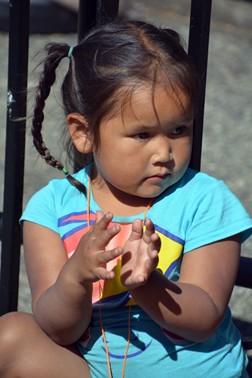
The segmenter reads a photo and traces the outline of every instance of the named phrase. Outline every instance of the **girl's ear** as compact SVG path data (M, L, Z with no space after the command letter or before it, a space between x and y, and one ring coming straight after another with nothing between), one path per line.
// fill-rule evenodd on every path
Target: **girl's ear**
M77 150L81 153L91 153L93 150L93 141L90 134L89 127L89 126L86 120L83 116L78 113L71 113L67 115L67 120L70 136Z

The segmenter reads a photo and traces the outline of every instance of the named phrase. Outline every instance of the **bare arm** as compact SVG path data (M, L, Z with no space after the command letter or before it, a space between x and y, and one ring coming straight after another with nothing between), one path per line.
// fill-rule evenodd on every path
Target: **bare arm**
M159 325L176 334L184 338L194 341L202 341L210 337L222 321L232 292L236 277L239 262L240 252L239 236L234 236L218 242L207 245L185 254L183 258L181 269L180 282L174 283L153 269L145 283L129 287L132 296L137 302ZM155 249L155 246L152 242L152 248Z
M99 219L91 230L87 234L83 236L72 257L68 260L66 253L59 235L52 231L46 228L30 222L24 222L24 241L25 257L27 272L32 294L32 306L35 319L44 331L56 342L63 345L71 344L81 336L87 327L90 321L92 310L91 295L92 297L92 283L100 278L107 279L112 278L114 273L106 270L106 263L122 253L120 247L110 251L105 251L105 248L108 243L120 230L119 226L108 227L112 218L112 214L100 214Z

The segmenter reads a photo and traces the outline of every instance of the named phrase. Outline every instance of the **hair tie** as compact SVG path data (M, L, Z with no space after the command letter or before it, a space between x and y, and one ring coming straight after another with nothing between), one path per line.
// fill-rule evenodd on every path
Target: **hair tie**
M71 46L69 49L67 56L70 60L70 58L71 57L74 47L75 46Z
M64 167L63 166L62 171L66 176L70 174L69 173L66 167Z

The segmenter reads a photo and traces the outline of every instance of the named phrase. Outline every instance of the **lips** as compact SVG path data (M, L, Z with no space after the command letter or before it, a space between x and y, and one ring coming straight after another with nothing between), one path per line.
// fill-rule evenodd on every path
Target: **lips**
M169 173L165 173L167 174L158 174L150 176L146 178L147 181L159 183L164 181L165 180L170 176L172 175Z
M158 174L150 176L148 177L151 178L155 178L164 179L171 175L170 173L166 173L164 174Z

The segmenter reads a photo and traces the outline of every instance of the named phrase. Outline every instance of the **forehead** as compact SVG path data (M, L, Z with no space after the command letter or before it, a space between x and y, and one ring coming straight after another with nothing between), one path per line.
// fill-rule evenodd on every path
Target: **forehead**
M136 119L144 123L153 119L153 122L157 122L162 123L163 119L178 117L183 117L192 114L192 106L189 97L179 90L173 89L168 89L161 85L156 85L155 87L146 85L147 86L139 86L127 94L129 95L121 99L120 115L123 119L128 118Z

